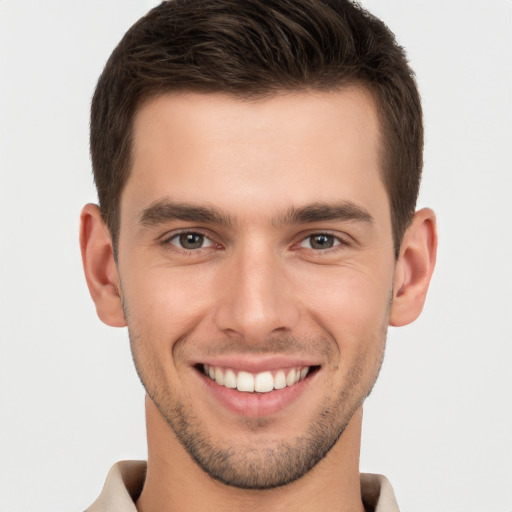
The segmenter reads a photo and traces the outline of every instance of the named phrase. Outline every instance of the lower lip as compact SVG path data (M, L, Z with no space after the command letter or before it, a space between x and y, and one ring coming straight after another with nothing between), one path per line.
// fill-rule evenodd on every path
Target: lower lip
M316 376L317 372L292 386L266 393L253 393L243 392L220 385L199 371L198 373L206 387L216 400L229 410L238 415L254 418L275 414L288 407L300 397L310 385L312 381Z

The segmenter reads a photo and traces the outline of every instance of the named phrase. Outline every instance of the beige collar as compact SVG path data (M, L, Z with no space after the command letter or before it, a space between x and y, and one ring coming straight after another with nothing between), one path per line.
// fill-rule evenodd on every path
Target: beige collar
M123 461L114 465L110 471L103 489L99 497L86 512L137 512L134 502L140 494L144 483L146 471L146 461ZM377 512L399 512L399 510L392 487L387 479L381 475L362 473L360 477L363 502L368 511Z

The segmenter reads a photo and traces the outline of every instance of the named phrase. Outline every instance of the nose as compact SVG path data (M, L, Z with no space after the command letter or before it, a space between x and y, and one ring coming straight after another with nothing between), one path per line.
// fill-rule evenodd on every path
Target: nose
M219 288L219 293L214 315L214 321L218 329L229 335L242 338L246 343L255 344L261 343L276 334L286 335L291 333L299 322L300 314L300 306L293 294L293 283L283 258L266 247L257 248L253 245L237 252L226 263Z

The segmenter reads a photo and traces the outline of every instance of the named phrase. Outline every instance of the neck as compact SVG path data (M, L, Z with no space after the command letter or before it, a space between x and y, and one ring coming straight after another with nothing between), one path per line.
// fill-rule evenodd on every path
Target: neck
M202 512L206 510L218 511L276 512L293 510L297 512L316 512L320 510L327 512L365 512L361 499L359 476L359 455L362 415L361 407L353 416L339 440L325 458L304 476L287 485L269 490L246 490L228 486L211 478L194 462L160 414L150 399L146 398L146 409L148 440L148 465L145 485L136 505L139 512Z

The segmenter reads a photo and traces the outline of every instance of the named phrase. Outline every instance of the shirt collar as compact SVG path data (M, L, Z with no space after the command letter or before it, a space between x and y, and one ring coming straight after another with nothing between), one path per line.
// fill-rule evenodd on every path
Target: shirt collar
M99 497L86 512L116 512L120 510L124 512L137 512L135 502L141 491L146 477L146 461L123 461L114 465L110 471L103 489ZM399 510L393 490L388 480L382 475L364 473L360 475L362 499L367 512L399 512Z

